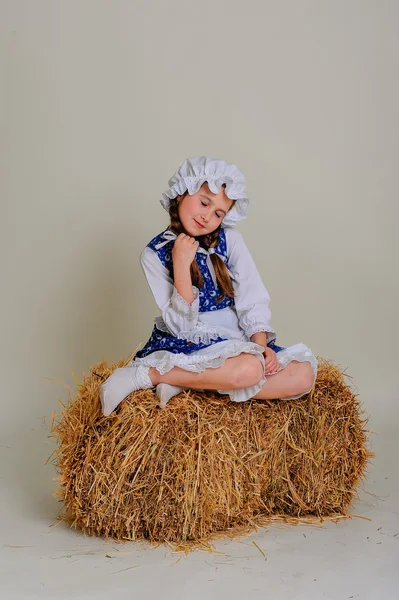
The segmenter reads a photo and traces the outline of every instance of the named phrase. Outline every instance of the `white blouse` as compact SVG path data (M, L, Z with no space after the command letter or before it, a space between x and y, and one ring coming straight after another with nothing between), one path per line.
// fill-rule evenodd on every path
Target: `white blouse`
M235 296L235 306L199 313L199 290L193 285L194 300L191 304L184 300L174 286L173 280L153 249L146 247L141 254L140 259L143 270L156 302L162 315L154 320L158 328L182 339L196 343L200 341L207 343L218 337L247 341L256 332L267 332L267 343L276 339L276 334L270 324L271 314L269 307L270 297L263 283L250 253L239 231L232 228L226 228L227 259Z

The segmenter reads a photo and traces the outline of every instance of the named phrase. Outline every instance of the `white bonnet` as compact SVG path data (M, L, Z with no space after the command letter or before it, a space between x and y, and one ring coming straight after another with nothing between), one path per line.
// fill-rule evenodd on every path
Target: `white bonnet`
M210 190L215 194L219 193L223 184L227 184L224 190L228 198L235 201L231 209L222 220L223 227L234 227L238 221L246 217L248 203L248 199L244 193L246 183L244 177L235 165L227 163L225 161L202 156L201 157L187 158L175 173L169 181L169 189L162 194L161 204L167 210L169 210L170 200L182 194L186 191L191 195L195 194L206 181Z

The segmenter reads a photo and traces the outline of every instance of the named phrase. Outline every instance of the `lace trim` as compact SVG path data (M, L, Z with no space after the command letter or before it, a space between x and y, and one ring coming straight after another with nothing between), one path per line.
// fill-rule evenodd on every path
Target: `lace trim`
M177 337L180 339L197 344L201 343L206 344L210 344L212 340L216 339L226 337L221 331L214 328L206 328L199 327L188 331L179 332Z
M226 331L212 327L207 328L201 325L193 329L185 331L181 331L176 337L183 340L197 344L201 343L210 344L212 340L220 338L227 338ZM162 318L159 316L154 319L154 323L158 330L173 335Z
M193 296L194 294L194 299L191 304L186 301L179 293L174 286L173 293L171 299L171 304L174 310L184 316L193 319L197 315L199 308L199 289L192 285Z
M268 341L271 341L272 339L276 339L276 333L273 328L269 326L264 322L253 322L249 327L245 333L249 338L256 333L263 332L265 332L269 334L273 334L273 336L267 336Z
M221 349L219 345L224 343L216 344L212 352L208 352L202 355L197 353L192 355L176 354L163 350L156 351L142 358L137 358L133 361L151 367L155 367L162 376L174 367L178 366L188 371L199 373L204 371L209 368L217 368L223 365L226 359L230 357L239 355L241 353L247 353L256 355L264 366L264 358L262 352L262 347L252 342L230 341Z

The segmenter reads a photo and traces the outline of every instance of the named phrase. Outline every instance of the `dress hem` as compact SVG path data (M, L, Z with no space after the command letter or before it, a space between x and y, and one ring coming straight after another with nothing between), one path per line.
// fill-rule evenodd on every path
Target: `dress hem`
M209 368L218 368L223 365L227 358L231 358L243 353L255 355L265 368L265 364L262 346L250 341L229 340L216 343L191 355L180 353L174 353L164 350L155 351L141 358L135 358L134 362L150 368L155 368L162 376L173 368L178 367L191 372L200 373ZM277 373L294 360L301 362L310 362L316 380L318 363L310 349L301 342L277 352L277 356L280 366ZM255 396L261 389L267 378L263 378L253 386L237 390L217 390L219 394L228 395L233 402L243 402ZM286 400L297 399L308 393L301 394L283 399Z

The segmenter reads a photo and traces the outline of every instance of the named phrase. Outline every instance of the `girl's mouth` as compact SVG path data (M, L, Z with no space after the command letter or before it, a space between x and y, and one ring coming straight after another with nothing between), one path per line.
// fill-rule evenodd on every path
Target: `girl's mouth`
M200 229L202 229L205 227L202 225L194 219L195 222Z

